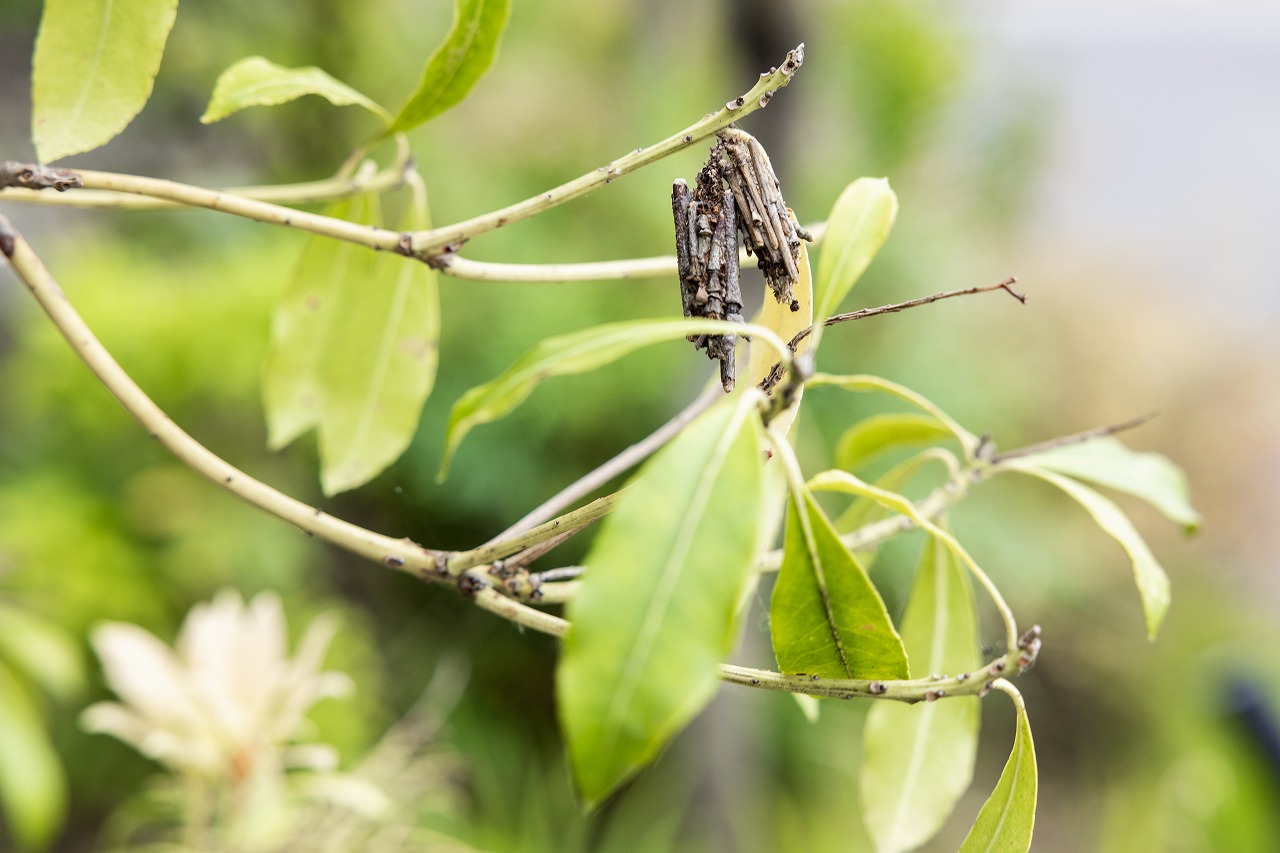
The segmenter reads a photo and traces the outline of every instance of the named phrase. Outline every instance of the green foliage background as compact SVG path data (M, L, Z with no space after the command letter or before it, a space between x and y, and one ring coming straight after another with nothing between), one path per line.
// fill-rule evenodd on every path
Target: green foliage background
M171 638L188 607L222 586L280 590L296 629L315 611L338 606L346 617L328 662L357 679L356 698L319 707L319 734L353 760L415 699L441 655L468 655L472 680L443 737L464 759L466 795L458 812L423 816L486 850L846 850L868 845L855 806L861 706L829 703L811 726L789 697L729 689L623 796L589 819L575 806L555 730L551 677L555 644L472 609L452 594L344 557L210 488L152 444L84 370L7 273L0 273L0 596L46 616L81 641L97 620L129 619ZM748 125L768 146L801 221L819 218L854 176L889 174L902 202L896 232L858 289L860 306L1003 278L1020 243L1016 214L1034 177L1041 141L1024 122L1042 106L1031 100L1001 127L966 134L953 109L978 46L958 32L939 3L799 1L753 32L747 3L516 2L498 63L469 100L413 135L437 223L464 218L537 192L683 125L739 91L801 39L809 52L801 77ZM1260 849L1280 832L1279 782L1230 713L1231 679L1250 678L1276 701L1279 670L1266 615L1221 580L1238 551L1211 532L1235 496L1208 488L1206 541L1184 548L1158 524L1145 525L1174 579L1174 606L1159 643L1147 644L1122 553L1049 488L994 482L955 515L954 525L1021 612L1046 625L1042 663L1019 683L1035 721L1042 781L1037 849ZM378 530L439 547L473 546L665 419L703 382L707 364L683 345L654 348L597 374L557 380L503 422L475 430L443 487L433 482L449 405L468 388L492 378L539 339L597 323L678 310L674 281L525 286L441 280L443 332L440 377L410 453L372 484L321 506ZM111 351L178 423L230 461L304 500L320 502L313 446L267 454L259 392L269 310L306 238L204 213L87 213L6 206ZM328 174L373 126L368 116L310 99L205 127L197 124L218 73L238 57L259 53L283 65L317 65L386 105L398 105L449 22L449 4L424 0L299 0L269 4L231 0L182 8L150 105L121 139L72 163L215 185L307 179ZM1126 328L1088 326L1078 312L1102 291L1023 275L1031 307L991 296L830 330L825 363L886 376L922 391L975 431L991 428L1003 448L1161 408L1167 415L1138 437L1188 465L1194 488L1215 475L1173 378L1099 391L1125 381ZM589 260L670 252L669 182L695 173L703 154L690 151L524 224L477 239L467 250L477 259L527 262ZM91 849L105 818L153 769L115 741L78 732L74 717L101 687L75 701L45 703L70 778L73 808L59 850ZM27 159L25 74L40 7L34 0L7 0L0 58L0 154ZM930 850L955 849L1007 754L1013 712L991 702L975 787ZM874 411L875 402L811 392L799 428L801 452L823 461L847 424ZM920 541L888 547L872 571L892 614L900 615ZM1146 345L1174 349L1189 321L1166 304ZM739 657L767 661L767 643L755 637Z

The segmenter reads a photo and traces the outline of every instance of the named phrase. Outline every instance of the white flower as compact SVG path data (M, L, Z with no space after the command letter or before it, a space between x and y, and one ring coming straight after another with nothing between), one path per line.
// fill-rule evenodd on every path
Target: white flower
M310 624L293 659L288 657L286 629L280 599L272 593L260 593L247 606L237 592L223 591L209 604L198 605L189 613L173 650L149 632L128 623L106 623L95 629L91 641L103 664L107 682L122 701L97 703L84 711L81 724L89 731L111 734L172 769L236 782L289 765L327 770L336 764L336 755L330 747L316 745L284 747L299 735L306 711L320 699L347 694L352 684L345 675L319 669L337 623L326 613Z

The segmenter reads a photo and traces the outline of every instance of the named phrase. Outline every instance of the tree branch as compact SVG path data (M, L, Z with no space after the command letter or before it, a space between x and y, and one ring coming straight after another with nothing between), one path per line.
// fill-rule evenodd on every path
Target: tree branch
M336 176L316 181L288 184L251 186L205 191L212 193L281 205L293 205L333 201L363 192L388 192L403 186L405 173L410 164L406 158L372 174L360 173L349 176ZM81 189L72 193L52 195L37 188L22 188L15 184L7 184L1 180L0 201L67 206L79 208L128 210L132 211L190 209L191 204L166 198L116 189ZM62 169L79 178L83 173ZM117 180L130 176L116 175Z
M1121 423L1099 427L1064 436L1058 437L1005 452L992 455L990 459L991 464L995 465L1008 460L1086 442L1098 438L1105 437L1136 428L1152 420L1157 416L1158 412L1151 412Z
M151 400L110 355L70 303L42 262L5 216L0 213L0 251L65 339L98 379L150 435L201 476L248 503L288 522L301 530L385 566L430 579L437 579L437 566L444 553L404 540L381 535L334 517L282 493L225 462L181 429Z
M834 315L819 324L813 324L797 333L788 344L788 348L793 354L801 342L810 335L820 326L832 326L842 323L897 312L950 298L1002 290L1023 304L1027 302L1026 296L1012 289L1012 285L1017 282L1015 277L1010 276L1002 281L992 284L942 292L903 302ZM760 384L760 388L766 393L771 393L782 377L781 363L774 365L770 372ZM817 232L825 236L825 227Z
M625 450L568 486L528 513L505 531L485 544L491 544L523 532L546 521L581 498L602 487L617 476L635 466L668 442L682 429L724 395L719 385L708 386L693 402L653 433Z
M188 206L203 207L275 225L290 227L372 248L414 257L442 268L448 265L447 257L469 238L528 218L593 191L629 173L664 158L711 135L768 104L774 92L786 86L803 61L804 52L802 44L789 53L782 66L765 73L747 93L681 131L646 148L640 148L571 181L510 206L457 223L433 229L403 233L288 208L225 191L210 190L165 180L85 170L58 170L81 180L84 188L138 195ZM24 172L44 168L12 163Z

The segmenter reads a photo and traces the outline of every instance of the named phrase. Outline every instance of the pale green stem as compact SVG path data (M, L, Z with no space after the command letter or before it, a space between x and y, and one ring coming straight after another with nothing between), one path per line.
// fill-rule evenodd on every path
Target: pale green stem
M492 539L489 544L520 533L548 520L563 509L600 488L616 477L637 465L664 445L724 394L716 382L710 385L691 403L651 434L577 480L528 513L502 533Z
M786 85L803 60L803 44L791 52L782 66L763 75L751 90L710 115L654 145L634 151L573 180L515 204L459 223L426 230L402 233L284 207L227 192L216 191L158 179L93 171L68 170L81 177L85 189L109 190L219 211L266 223L295 228L379 250L390 251L427 260L475 236L533 216L591 192L619 178L700 141L766 105L774 92Z
M281 205L293 205L333 201L363 192L389 192L404 184L405 162L398 162L371 175L338 176L316 181L291 184L252 186L203 191L211 195L234 196L250 200ZM191 202L147 194L150 186L138 185L134 189L87 188L62 193L13 187L0 190L0 201L5 201L99 209L121 209L134 211L191 208ZM114 187L132 176L115 175ZM77 172L81 176L110 174L93 172ZM207 203L193 206L207 207Z
M586 505L516 535L501 538L474 549L450 553L444 560L443 566L445 573L451 577L457 577L467 570L482 565L491 563L570 530L586 526L607 514L621 495L620 491L600 498Z
M1003 656L970 673L959 673L948 677L902 680L827 679L801 675L784 675L777 672L727 664L718 665L719 677L726 682L763 689L834 698L877 698L908 702L930 701L951 696L974 695L982 693L1009 668L1008 656ZM477 606L515 623L545 634L562 638L570 630L570 623L565 619L540 611L504 596L489 586L478 591L474 597Z
M0 213L0 242L5 246L11 266L68 343L99 380L148 433L194 471L244 501L286 521L304 531L383 565L427 578L434 578L440 553L405 540L381 535L334 517L297 500L244 473L210 451L177 426L122 369L81 318L30 246Z
M675 255L593 262L537 264L522 264L476 261L454 254L439 257L437 264L442 272L458 279L466 280L540 284L591 281L640 279L674 275L679 271ZM819 222L807 227L814 238L812 242L817 244L825 232L826 222ZM739 249L739 266L754 264L755 258L743 249Z
M441 248L533 216L604 186L627 174L687 148L765 106L776 91L786 86L803 61L803 44L792 51L780 67L761 75L759 81L744 95L731 101L724 107L657 143L631 152L569 182L507 207L452 225L413 234L412 247L417 256L426 256Z

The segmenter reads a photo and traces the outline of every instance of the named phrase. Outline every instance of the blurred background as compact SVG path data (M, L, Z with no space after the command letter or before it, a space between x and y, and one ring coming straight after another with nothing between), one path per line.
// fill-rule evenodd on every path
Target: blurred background
M994 293L840 327L824 338L824 369L876 373L915 388L1004 449L1156 411L1160 416L1124 440L1184 465L1205 529L1190 540L1147 508L1121 500L1173 578L1173 608L1157 643L1148 643L1125 555L1075 507L1032 482L987 483L955 513L955 529L1003 589L1022 622L1045 628L1040 664L1023 679L1043 780L1035 839L1037 850L1265 850L1280 836L1280 761L1274 738L1280 687L1280 577L1275 570L1280 504L1280 345L1270 328L1280 317L1280 164L1280 9L1261 0L1044 4L886 0L515 2L498 62L468 100L412 136L437 223L462 219L538 192L674 131L738 94L803 40L806 64L792 85L743 125L766 144L801 222L821 220L844 185L860 175L888 175L902 202L896 230L846 307L871 306L1017 275L1028 306ZM789 697L727 688L662 759L600 812L584 818L572 795L555 727L551 680L556 645L471 608L453 594L351 559L239 504L168 458L97 385L6 270L0 272L0 604L0 660L30 620L63 637L81 659L61 687L27 679L67 773L71 804L56 850L97 850L129 837L125 818L158 769L118 742L79 730L77 713L107 693L85 637L100 620L134 621L170 641L190 606L221 588L279 591L296 632L318 611L342 613L327 665L355 679L355 697L318 705L314 733L353 764L415 703L442 660L462 692L423 760L438 762L438 796L413 804L413 820L483 850L869 850L856 799L862 706L828 705L811 725ZM433 482L448 406L541 338L596 322L677 312L674 280L535 286L441 280L444 323L440 377L409 454L371 485L329 501L320 497L312 443L268 454L259 393L270 311L306 238L200 212L122 214L0 202L116 357L181 426L234 464L337 515L436 547L474 546L662 422L694 395L711 368L691 347L658 347L594 375L550 382L509 418L471 434L443 487ZM322 68L395 110L450 24L451 4L436 0L229 0L181 7L151 103L120 139L67 163L217 186L326 177L373 127L368 116L311 99L205 126L197 123L219 71L245 55ZM689 151L541 217L472 241L466 253L483 260L576 261L671 253L670 181L693 176L706 152ZM0 0L0 159L29 160L29 62L41 4ZM1012 712L998 698L984 703L983 744L973 788L930 850L955 850L996 779L1011 744ZM810 471L829 463L834 440L878 401L811 393L796 436ZM897 615L920 541L886 548L873 572ZM763 588L747 625L741 660L768 663ZM574 540L547 565L568 565L587 543Z

